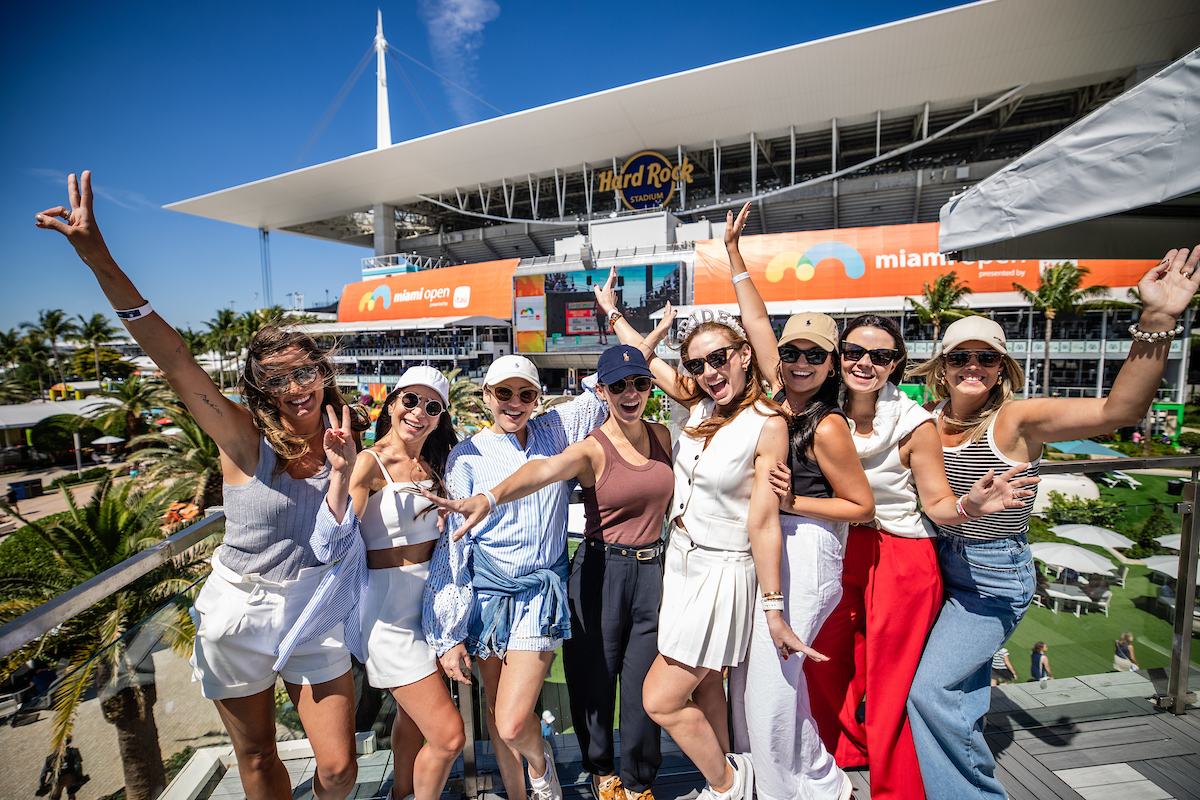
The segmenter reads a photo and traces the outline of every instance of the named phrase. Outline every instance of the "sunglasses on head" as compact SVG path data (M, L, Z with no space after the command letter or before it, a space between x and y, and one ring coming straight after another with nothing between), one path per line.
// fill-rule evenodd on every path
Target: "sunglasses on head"
M732 345L723 347L713 351L701 358L688 359L682 362L683 367L693 376L699 376L703 374L704 370L704 366L706 362L715 369L718 369L726 364L728 360L728 350L738 349Z
M945 362L955 368L966 366L969 362L971 357L975 356L980 365L986 367L996 366L1001 360L1002 354L993 350L985 349L983 350L955 350L944 354Z
M625 378L620 379L606 385L607 390L611 393L617 395L624 394L627 388L628 383L632 382L633 388L640 393L645 393L650 391L652 384L652 378L645 376L636 376L631 379Z
M819 347L802 350L794 346L786 345L778 349L778 354L781 361L785 363L795 363L803 356L809 365L818 365L824 363L829 356L829 352Z
M900 359L901 354L898 350L881 348L869 350L858 345L852 344L842 344L842 360L849 362L859 362L865 355L869 355L871 363L877 366L886 366Z
M427 416L432 417L438 417L444 410L444 404L437 400L426 400L424 404L424 409ZM401 395L400 400L403 407L408 410L416 408L420 403L422 398L415 393L409 392Z
M277 395L286 393L293 381L297 386L302 388L311 385L322 377L322 372L319 367L312 365L298 368L286 373L261 380L261 388L268 394Z
M489 387L494 396L501 402L507 402L516 394L521 402L525 404L531 404L536 401L539 395L539 391L533 388L523 389L518 392L514 392L511 388L503 386L497 386L493 387Z

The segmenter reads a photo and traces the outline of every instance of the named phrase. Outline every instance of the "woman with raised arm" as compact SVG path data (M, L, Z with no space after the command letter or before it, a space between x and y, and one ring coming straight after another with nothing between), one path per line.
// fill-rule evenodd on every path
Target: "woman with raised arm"
M227 522L223 543L212 558L212 572L195 603L196 633L192 664L204 696L215 701L237 756L243 787L251 800L291 796L290 778L276 750L274 686L279 673L309 735L316 761L312 793L320 800L341 800L353 789L356 774L350 653L341 624L295 644L289 658L277 668L277 649L330 568L314 555L309 539L330 483L330 458L368 424L363 416L354 418L334 386L334 370L326 354L304 333L268 326L251 340L239 388L245 406L225 398L192 356L178 333L156 313L114 261L94 220L90 172L84 171L80 180L69 176L70 208L50 208L35 217L39 227L61 232L91 269L119 317L220 450ZM323 424L322 405L327 406L337 438Z
M840 341L841 377L846 390L843 409L849 421L854 446L874 495L874 518L850 527L842 567L842 598L823 625L812 646L829 656L828 662L805 662L812 711L823 741L841 768L870 765L872 797L924 798L921 777L904 706L924 641L941 604L941 583L933 541L938 525L965 523L963 508L974 517L1025 504L1018 498L1033 495L1023 487L1038 479L1014 476L1028 465L1019 465L998 476L983 476L960 499L952 493L941 463L941 451L930 414L901 393L893 382L903 374L906 346L897 325L890 318L864 314L848 322ZM765 342L758 349L766 352L768 338L773 339L764 303L757 296L740 255L730 263L747 330ZM749 211L747 206L726 228L734 231L732 253ZM784 485L791 483L790 468L778 467L773 478ZM865 696L865 714L859 716Z
M562 792L549 746L541 737L541 722L533 712L555 651L571 633L564 584L568 576L566 529L569 482L561 479L493 513L466 538L456 542L443 535L434 551L423 607L423 625L427 641L439 656L442 669L450 678L469 685L472 665L476 657L486 690L488 728L508 797L525 797L524 757L534 800L561 800ZM608 407L594 391L595 378L584 380L584 395L531 420L540 395L541 380L533 363L523 356L507 355L494 360L484 377L484 399L495 422L453 448L447 463L447 491L451 498L464 498L490 490L526 463L555 456L587 436L604 418Z
M789 424L788 481L779 481L773 487L780 498L780 521L784 542L781 579L785 592L784 617L800 639L812 642L841 597L842 550L847 523L862 523L874 518L874 500L866 474L859 463L847 421L839 406L840 378L836 322L825 314L803 313L790 316L777 343L760 295L747 273L738 245L748 210L735 217L729 212L724 239L735 279L735 287L747 333ZM802 655L782 662L771 643L762 607L756 609L747 658L731 672L730 686L736 743L750 746L759 800L836 799L850 797L852 783L825 748L812 715Z
M763 607L773 648L781 659L803 652L811 658L823 658L795 635L782 615L785 604L780 582L781 540L777 499L770 488L769 470L787 456L787 424L764 391L762 373L741 327L732 316L712 317L687 319L680 352L688 375L682 376L660 359L651 356L650 367L660 388L691 412L676 446L674 457L674 495L669 514L671 532L667 550L659 631L659 652L643 686L643 700L649 716L665 728L706 778L702 799L741 800L753 793L753 767L746 755L730 753L722 669L737 665L745 657L756 605ZM643 339L615 307L615 269L604 287L596 287L597 297L622 343L638 345Z
M1130 331L1135 341L1106 399L1049 398L1012 400L1024 383L1024 373L1008 353L1004 331L997 323L982 317L967 317L946 327L939 354L913 372L925 377L934 390L936 426L950 483L957 491L983 473L1029 462L1035 471L1045 442L1087 438L1137 424L1153 401L1167 362L1171 340L1184 330L1176 323L1200 285L1200 248L1172 250L1138 282L1144 311ZM908 709L928 798L1004 798L1006 791L994 775L994 760L982 734L982 721L990 702L988 661L1021 619L1035 591L1035 572L1026 539L1030 509L1024 507L939 532L938 556L947 595L914 679Z
M586 516L585 541L575 550L567 594L571 615L571 637L564 642L564 664L572 711L585 769L591 774L596 800L654 800L650 789L661 763L659 727L648 716L642 703L642 685L657 653L658 619L662 595L663 559L662 526L673 489L669 434L665 426L641 420L653 384L645 356L636 348L619 344L604 351L599 360L596 391L607 403L608 419L585 439L554 457L530 461L490 491L459 500L442 500L430 496L430 501L461 516L464 522L452 535L459 538L487 516L492 499L498 508L562 480L578 480L582 487ZM613 721L618 677L621 685L620 733L621 775L614 775ZM659 330L664 334L672 324L669 316Z
M440 534L436 509L421 493L432 491L444 496L445 465L457 438L448 413L449 381L434 367L418 366L407 369L382 404L374 445L365 451L371 458L356 458L353 446L346 446L343 455L332 462L334 472L326 503L318 515L313 540L315 552L326 562L354 559L360 562L356 584L347 588L347 602L330 604L345 611L345 625L359 626L366 654L365 663L369 685L390 691L401 710L393 726L393 741L400 743L413 725L419 730L417 753L411 755L398 747L392 796L433 800L441 795L453 763L463 749L465 735L459 714L442 679L436 656L426 642L421 625L422 605L430 558ZM314 602L329 602L319 595Z

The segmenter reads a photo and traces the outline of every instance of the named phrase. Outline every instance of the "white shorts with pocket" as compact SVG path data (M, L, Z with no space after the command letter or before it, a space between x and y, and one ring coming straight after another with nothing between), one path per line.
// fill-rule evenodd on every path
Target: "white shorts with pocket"
M240 575L220 564L219 549L212 559L212 571L191 610L196 632L192 658L193 680L201 683L203 697L219 700L250 696L272 687L277 679L273 668L279 644L299 617L330 565L301 569L297 579L280 583L263 579L256 574ZM344 642L343 626L339 624L324 635L298 646L279 673L287 683L317 685L338 677L350 670L351 656Z
M368 570L368 584L362 611L363 639L367 653L366 665L369 685L376 688L389 689L414 683L438 671L437 656L425 640L422 624L422 605L426 581L429 574L429 562L406 566Z

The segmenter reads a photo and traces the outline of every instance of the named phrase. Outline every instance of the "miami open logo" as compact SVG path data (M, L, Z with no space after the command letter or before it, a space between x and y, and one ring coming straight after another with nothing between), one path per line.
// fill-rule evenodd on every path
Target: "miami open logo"
M775 283L781 281L789 269L794 270L797 280L808 281L814 277L818 265L830 260L839 262L848 278L855 279L861 278L865 273L865 261L857 250L841 242L824 242L814 245L801 254L794 251L788 251L777 254L769 263L766 269L766 280Z
M358 308L360 312L367 311L373 311L377 301L382 301L382 306L385 310L389 308L391 303L391 294L387 285L380 285L371 292L365 293L360 300Z

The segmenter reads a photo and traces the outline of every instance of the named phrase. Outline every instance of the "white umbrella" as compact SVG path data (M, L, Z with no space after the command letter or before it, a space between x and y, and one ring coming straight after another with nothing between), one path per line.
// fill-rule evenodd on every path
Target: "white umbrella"
M161 432L163 435L170 436L179 436L182 432L182 428L175 426L171 426L173 427L164 428Z
M1035 558L1047 564L1076 570L1077 572L1111 574L1113 569L1113 563L1108 559L1078 546L1049 542L1040 542L1031 544L1030 548Z
M1135 542L1127 537L1115 531L1097 526L1082 524L1062 524L1048 528L1052 533L1061 538L1065 538L1085 544L1114 548L1126 548L1134 546Z
M1178 533L1159 537L1155 540L1166 549L1179 550L1181 547L1181 534Z
M106 436L108 435L97 438L90 443L96 445L103 445L120 443L126 441L124 438L113 436Z
M1143 559L1146 566L1154 571L1174 579L1178 579L1179 556L1164 555L1162 556L1154 556ZM1197 585L1200 585L1200 576L1198 574Z

